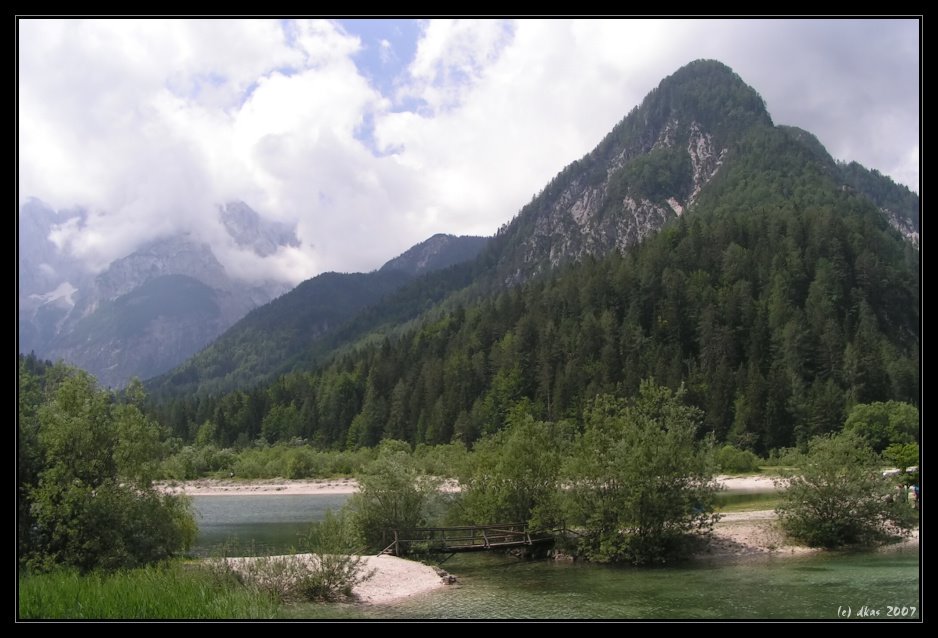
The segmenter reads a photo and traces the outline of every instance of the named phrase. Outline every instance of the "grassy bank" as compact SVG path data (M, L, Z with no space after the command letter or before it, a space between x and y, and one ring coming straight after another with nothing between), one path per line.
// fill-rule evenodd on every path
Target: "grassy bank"
M20 619L253 619L274 618L278 613L278 605L269 599L246 590L233 581L221 581L195 566L175 563L165 567L153 567L109 574L94 573L85 575L65 571L49 573L20 575L18 585L18 610Z

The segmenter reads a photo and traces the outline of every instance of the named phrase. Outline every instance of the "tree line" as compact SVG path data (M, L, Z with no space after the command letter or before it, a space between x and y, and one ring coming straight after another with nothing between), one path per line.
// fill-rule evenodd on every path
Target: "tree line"
M537 419L558 420L578 414L598 394L634 396L642 378L652 377L673 390L685 383L689 401L705 413L702 433L764 455L771 449L806 443L813 436L838 430L852 405L891 400L919 404L919 315L918 252L904 244L873 208L848 194L838 201L801 206L807 195L789 202L766 197L767 207L752 208L748 191L725 193L714 210L682 217L630 253L585 260L528 283L464 305L453 305L430 320L390 336L374 336L315 371L285 374L268 386L220 395L179 398L156 405L153 412L181 439L192 442L201 431L219 446L247 445L259 438L271 442L302 438L321 448L369 447L388 437L413 444L470 443L499 429L515 404L526 402Z

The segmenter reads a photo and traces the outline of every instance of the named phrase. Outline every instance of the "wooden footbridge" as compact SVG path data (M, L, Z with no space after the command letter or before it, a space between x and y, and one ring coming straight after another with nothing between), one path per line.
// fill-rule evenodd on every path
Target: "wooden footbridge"
M552 543L555 537L548 532L532 532L523 524L497 524L495 525L452 527L420 528L405 530L390 530L394 540L380 553L398 556L421 553L434 554L449 554L521 548Z

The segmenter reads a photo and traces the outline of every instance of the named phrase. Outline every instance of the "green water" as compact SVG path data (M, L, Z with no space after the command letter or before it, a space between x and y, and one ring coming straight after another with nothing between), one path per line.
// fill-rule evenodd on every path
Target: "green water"
M300 539L307 531L311 522L322 520L328 510L339 510L349 497L344 494L316 495L268 495L194 496L193 501L199 532L192 554L204 556L220 553L224 544L226 555L272 555L288 553L291 549L300 547Z
M301 605L292 611L298 616L335 617L462 619L490 618L495 619L835 619L850 606L852 620L863 606L880 610L882 619L889 610L887 606L906 607L907 618L919 616L919 562L917 551L818 556L814 557L781 557L754 562L661 569L644 569L537 561L527 562L491 555L458 556L443 565L459 578L459 584L387 607L366 608L336 607L330 612Z
M442 566L459 578L458 584L388 606L334 605L299 605L284 607L284 614L294 618L459 619L836 619L839 609L854 621L862 608L880 611L879 619L888 619L889 607L906 608L907 618L920 616L919 553L907 549L864 553L839 553L805 557L759 557L743 563L705 563L665 569L642 569L549 561L524 561L497 554L456 555ZM343 495L291 496L243 496L197 497L193 500L200 515L200 533L195 552L205 555L221 542L234 539L243 547L254 541L257 553L280 553L295 545L310 521L320 520L328 509L340 508L347 498ZM726 504L739 504L768 497L750 494L730 497Z

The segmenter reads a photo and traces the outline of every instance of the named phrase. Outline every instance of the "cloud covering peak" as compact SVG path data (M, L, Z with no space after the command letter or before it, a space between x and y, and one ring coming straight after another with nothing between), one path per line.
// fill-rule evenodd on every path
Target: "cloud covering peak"
M185 231L211 244L231 275L296 283L325 270L369 270L433 233L491 234L560 169L589 150L663 77L694 58L720 58L763 95L776 123L798 125L816 134L837 159L856 159L916 188L918 181L918 21L912 20L860 21L584 21L62 20L19 20L19 187L21 204L34 195L58 209L83 207L85 219L60 225L53 231L58 244L97 271L148 241ZM242 200L270 222L296 228L298 242L262 256L237 244L226 231L217 206Z

